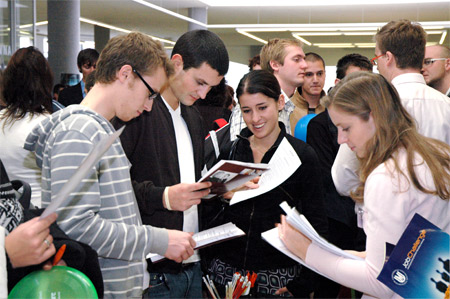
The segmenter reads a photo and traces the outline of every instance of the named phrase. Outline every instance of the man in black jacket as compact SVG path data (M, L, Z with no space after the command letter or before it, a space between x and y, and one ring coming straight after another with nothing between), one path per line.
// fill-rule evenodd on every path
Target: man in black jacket
M64 88L59 95L58 101L66 107L73 104L78 104L82 101L85 96L85 85L86 79L90 73L91 73L95 70L97 61L99 57L99 53L94 49L85 49L80 51L77 57L77 65L80 72L83 76L81 81L78 84Z
M197 99L204 98L211 88L219 84L228 70L229 61L227 51L221 39L215 34L206 30L196 30L185 33L181 36L174 47L171 58L175 71L169 78L169 85L161 95L154 100L152 111L146 112L128 124L121 136L121 140L126 154L131 163L131 177L134 182L135 191L144 224L190 232L199 232L200 212L198 205L203 197L209 193L210 183L195 183L200 178L204 163L204 140L205 132L201 116L195 107L191 107ZM150 285L143 297L160 298L202 298L202 283L199 254L197 252L182 264L166 260L153 265L149 260Z

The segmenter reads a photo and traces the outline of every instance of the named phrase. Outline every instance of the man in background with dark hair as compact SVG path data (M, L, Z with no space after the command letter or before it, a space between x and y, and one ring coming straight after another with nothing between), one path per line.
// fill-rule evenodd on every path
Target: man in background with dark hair
M349 197L342 196L337 192L332 179L331 173L331 169L339 149L339 145L337 141L337 129L330 119L327 108L326 110L319 114L310 121L307 128L307 143L313 147L319 158L319 164L321 171L322 179L325 190L325 208L328 219L328 241L342 249L363 251L365 247L365 236L363 230L357 227L356 215L354 211L355 205L354 201ZM336 72L336 84L347 75L356 71L372 71L372 64L368 58L359 54L354 53L346 55L337 61ZM340 290L340 285L321 276L318 289L315 293L315 297L320 298L336 298Z
M335 85L347 75L353 72L358 71L373 71L373 66L369 59L366 57L357 53L351 53L353 54L348 54L339 59L336 66L336 76Z
M57 111L65 108L66 107L61 104L60 104L58 100L60 92L65 88L68 88L64 85L59 83L53 86L53 96L52 100L53 112L55 112Z
M82 75L82 80L77 84L63 89L59 95L59 99L58 101L66 107L73 104L79 104L83 99L86 95L85 90L85 84L87 76L93 71L95 70L97 61L99 57L99 53L94 49L85 49L80 51L77 57L77 65L79 70Z
M307 66L305 72L304 81L302 85L298 87L292 98L292 101L296 107L292 113L291 118L291 125L292 133L295 134L295 126L300 119L308 114L318 114L324 111L324 107L320 103L321 98L326 95L324 89L326 75L325 68L325 63L322 57L316 53L310 52L305 54L305 59Z
M201 216L201 198L208 194L211 182L196 183L201 177L201 172L204 166L204 140L205 134L201 117L197 109L191 106L200 98L205 98L210 89L221 82L228 70L229 64L228 54L223 42L216 34L206 30L194 30L183 34L176 43L172 52L171 61L174 67L174 74L169 76L168 86L161 96L156 98L151 112L143 112L141 116L129 123L121 136L121 140L126 154L131 164L131 178L137 182L143 182L138 189L135 183L135 190L143 223L159 227L176 229L194 233L198 232ZM167 260L153 264L149 261L150 283L148 292L143 296L153 298L202 298L202 272L200 266L200 255L196 250L195 254L181 264Z
M229 107L233 107L232 104L234 100L234 92L233 88L226 84L225 79L223 79L220 84L212 88L207 95L205 99L200 99L196 101L194 106L197 108L202 116L205 131L209 134L209 131L219 129L228 123L231 114L231 110Z
M261 69L260 60L260 56L259 54L253 57L254 58L249 59L249 65L248 63L249 69L249 71L255 70L259 70Z

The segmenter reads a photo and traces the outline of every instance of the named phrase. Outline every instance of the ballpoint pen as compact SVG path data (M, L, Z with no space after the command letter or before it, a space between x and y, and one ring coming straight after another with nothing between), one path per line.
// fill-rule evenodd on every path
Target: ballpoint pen
M62 257L64 253L66 248L66 244L63 244L55 255L53 262L53 264L51 265L56 266L58 264Z

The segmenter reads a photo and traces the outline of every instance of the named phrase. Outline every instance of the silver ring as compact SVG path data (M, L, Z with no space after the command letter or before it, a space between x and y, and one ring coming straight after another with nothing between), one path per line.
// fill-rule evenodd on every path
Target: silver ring
M43 241L48 247L49 248L51 244L47 239L43 239L45 240Z

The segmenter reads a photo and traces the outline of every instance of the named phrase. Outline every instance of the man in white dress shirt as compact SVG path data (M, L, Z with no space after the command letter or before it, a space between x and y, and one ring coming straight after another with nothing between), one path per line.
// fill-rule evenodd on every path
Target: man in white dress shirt
M370 61L377 66L379 73L394 85L405 108L415 119L418 130L422 135L440 140L450 145L450 99L442 93L427 85L425 80L421 73L422 66L425 54L426 34L420 24L406 20L391 21L380 29L375 36L376 45L375 52L375 57ZM359 183L357 172L359 165L354 153L344 143L340 148L332 169L333 180L339 193L347 196Z

